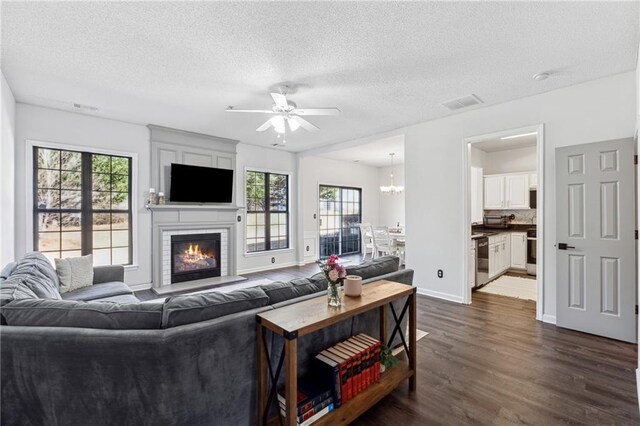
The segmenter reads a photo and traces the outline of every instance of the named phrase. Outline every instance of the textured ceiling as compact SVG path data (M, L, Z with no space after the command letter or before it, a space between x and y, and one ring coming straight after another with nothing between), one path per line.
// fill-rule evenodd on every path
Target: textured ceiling
M510 139L490 139L479 142L473 143L473 147L477 148L485 152L495 152L536 146L537 142L537 134Z
M142 124L150 123L231 138L268 147L276 141L274 132L256 133L255 128L265 121L265 116L224 113L226 106L270 108L269 92L285 81L292 85L291 99L303 107L336 106L343 112L339 117L310 117L320 129L315 135L299 130L288 138L287 150L298 151L364 136L451 114L439 104L444 101L473 93L490 105L634 69L638 38L638 2L466 2L181 2L2 2L2 69L18 101L66 109L71 102L96 106L100 111L90 114ZM529 77L544 70L555 74L546 81L536 82Z

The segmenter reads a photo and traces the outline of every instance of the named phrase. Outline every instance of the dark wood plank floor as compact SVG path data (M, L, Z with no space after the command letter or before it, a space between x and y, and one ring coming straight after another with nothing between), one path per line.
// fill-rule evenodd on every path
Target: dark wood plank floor
M356 425L516 425L601 424L640 425L635 379L635 370L638 361L637 346L569 330L535 321L535 302L484 293L474 293L472 305L463 305L418 295L418 328L431 333L418 342L418 387L415 394L409 394L404 384L357 420ZM317 265L311 264L300 267L292 267L246 275L249 280L268 279L283 281L310 276L318 271Z

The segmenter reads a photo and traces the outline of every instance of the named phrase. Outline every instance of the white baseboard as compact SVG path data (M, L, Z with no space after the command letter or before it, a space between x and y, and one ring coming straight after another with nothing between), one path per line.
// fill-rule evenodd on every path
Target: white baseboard
M419 294L437 298L446 300L457 303L463 303L463 298L460 296L450 294L421 288L417 286L417 293Z
M129 288L134 291L140 291L147 290L151 289L152 285L151 283L144 283L142 284L128 285Z
M290 262L278 264L273 264L265 266L255 268L251 268L237 271L239 275L265 271L283 268L293 266L297 266L298 262L294 261Z
M553 324L555 325L556 323L556 317L555 315L543 314L542 319L543 322Z

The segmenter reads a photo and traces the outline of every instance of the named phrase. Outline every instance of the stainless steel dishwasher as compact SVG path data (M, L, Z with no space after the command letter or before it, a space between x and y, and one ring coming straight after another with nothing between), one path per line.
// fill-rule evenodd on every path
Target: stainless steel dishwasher
M488 237L481 237L476 239L476 255L477 259L476 274L476 287L479 287L487 283L488 279L489 267L489 248Z

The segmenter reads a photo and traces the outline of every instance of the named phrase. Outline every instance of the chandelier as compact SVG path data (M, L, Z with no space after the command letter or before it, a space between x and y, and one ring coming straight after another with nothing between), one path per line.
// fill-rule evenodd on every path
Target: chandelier
M393 195L402 193L404 190L404 186L394 186L393 160L395 153L390 153L391 159L390 186L380 186L380 191L384 194Z

